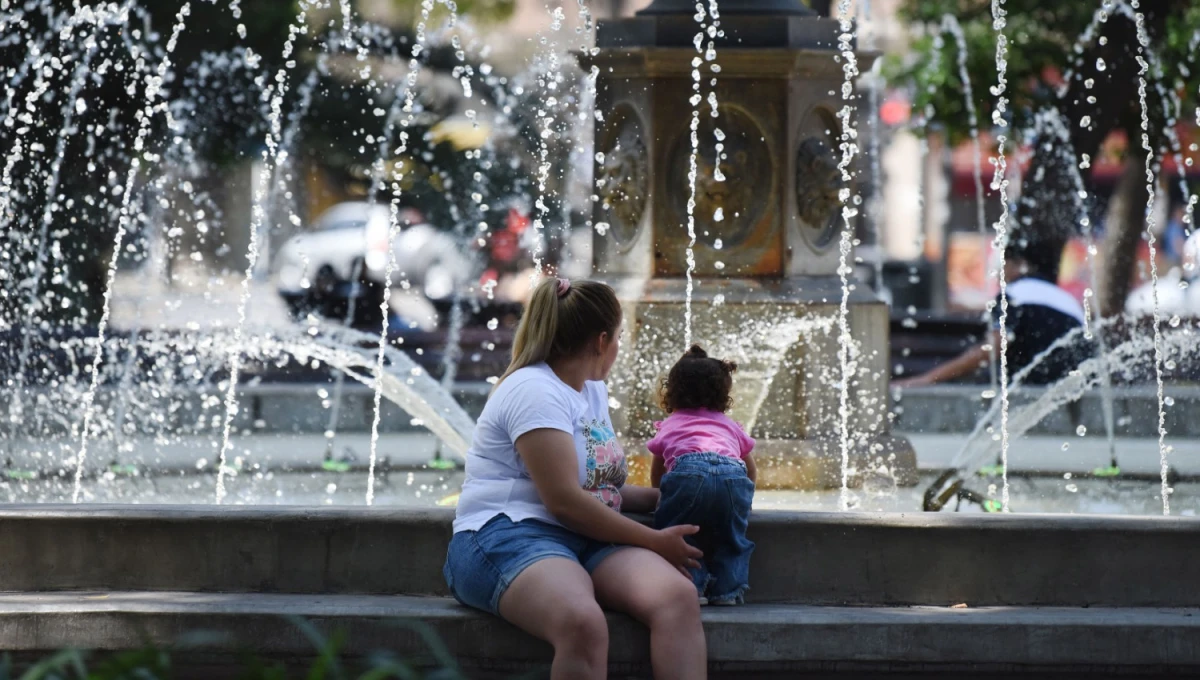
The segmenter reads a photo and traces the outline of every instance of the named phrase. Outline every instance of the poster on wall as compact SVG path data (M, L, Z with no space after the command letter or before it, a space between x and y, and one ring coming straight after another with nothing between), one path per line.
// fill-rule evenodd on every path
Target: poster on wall
M947 261L948 311L981 311L998 295L999 289L996 275L999 259L990 236L972 232L958 232L950 234ZM1068 242L1063 251L1058 284L1082 303L1086 291L1091 285L1092 278L1088 268L1087 242L1079 237ZM1148 249L1143 242L1139 250L1137 266L1134 273L1134 285L1140 284L1141 272L1147 271L1149 259ZM1101 262L1103 257L1099 249L1092 261Z

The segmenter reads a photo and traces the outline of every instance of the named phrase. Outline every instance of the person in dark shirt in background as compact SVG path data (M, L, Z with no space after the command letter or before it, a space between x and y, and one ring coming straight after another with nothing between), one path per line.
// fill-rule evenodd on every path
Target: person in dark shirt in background
M1006 247L1004 270L1007 283L1008 312L1005 326L1008 338L1007 364L1010 380L1058 340L1084 324L1084 312L1077 299L1056 284L1064 242L1054 239L1039 239L1037 243L1016 237ZM893 381L893 385L901 388L936 384L972 375L988 364L990 347L999 348L1001 305L999 295L993 308L991 329L985 341L969 348L957 357L919 376ZM1082 336L1076 341L1056 349L1040 361L1023 380L1024 384L1050 384L1066 376L1087 354Z

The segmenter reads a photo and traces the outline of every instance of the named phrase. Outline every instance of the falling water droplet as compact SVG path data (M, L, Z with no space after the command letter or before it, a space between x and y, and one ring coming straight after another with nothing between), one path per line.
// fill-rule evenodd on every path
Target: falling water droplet
M1102 58L1097 58L1096 65L1096 69L1102 72L1106 70L1106 61Z
M499 323L498 318L491 318L487 323L487 328L490 330L497 330Z
M1076 434L1081 437L1085 436L1087 432L1087 427L1081 424L1076 429Z

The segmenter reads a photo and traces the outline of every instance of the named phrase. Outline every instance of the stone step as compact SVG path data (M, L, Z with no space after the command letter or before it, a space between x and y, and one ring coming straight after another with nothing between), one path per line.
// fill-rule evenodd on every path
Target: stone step
M703 613L712 677L735 678L885 674L898 672L990 673L1049 671L1101 675L1151 671L1200 672L1200 608L898 608L749 605L735 608L706 608ZM178 592L64 592L0 594L0 646L26 660L57 649L125 650L143 648L147 642L170 646L187 633L216 632L210 646L192 649L175 659L205 664L209 679L229 675L240 651L294 662L315 656L313 645L288 617L303 617L323 632L344 631L348 657L385 649L407 658L427 657L430 648L417 631L398 621L421 621L432 629L466 670L487 668L487 677L508 677L508 672L541 668L550 660L550 647L495 618L464 608L448 598L350 595L217 594ZM649 677L646 629L624 615L610 614L610 659L615 677Z
M749 597L753 603L877 606L909 605L1040 606L1200 607L1200 589L1196 588L1194 566L1200 562L1200 519L1180 517L836 513L767 511L754 513L748 535L757 545L751 568ZM0 592L96 590L447 595L441 570L451 530L453 510L335 507L219 506L0 505Z

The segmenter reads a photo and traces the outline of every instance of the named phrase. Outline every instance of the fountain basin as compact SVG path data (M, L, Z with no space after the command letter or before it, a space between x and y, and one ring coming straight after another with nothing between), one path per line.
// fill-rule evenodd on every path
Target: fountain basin
M843 291L836 279L815 276L772 280L740 279L709 279L698 284L692 294L696 315L690 329L692 340L703 345L710 355L739 364L733 385L731 414L757 442L755 453L760 468L759 488L802 490L841 488L843 471L839 305ZM644 443L655 434L654 422L666 416L658 404L658 383L680 356L688 330L685 320L687 294L684 280L654 279L646 281L624 280L614 282L624 306L626 346L607 382L618 407L612 411L613 421L634 463L631 480L645 485L649 478ZM908 441L891 433L888 425L887 360L887 307L869 295L856 290L849 295L847 316L851 378L846 393L847 433L845 449L847 483L857 487L867 473L884 475L900 485L916 484L917 456Z
M881 513L817 513L768 511L755 513L748 536L758 544L752 565L750 602L880 606L924 605L1027 606L1200 607L1200 592L1191 587L1200 550L1200 518L1026 515L993 516ZM0 591L142 590L220 592L447 595L440 571L454 511L445 509L64 505L9 505L0 510Z
M706 608L704 615L713 678L913 672L1074 672L1100 675L1147 671L1193 672L1200 668L1200 596L1193 587L1192 565L1200 556L1200 520L1180 518L908 515L756 512L750 534L758 544L751 577L750 605L733 609ZM325 632L341 628L349 633L348 655L383 648L411 656L427 648L417 635L388 621L395 618L419 619L433 627L474 677L506 677L507 672L546 665L550 648L496 619L467 610L446 597L440 569L453 515L448 510L224 507L11 506L0 511L0 646L25 658L66 646L116 650L139 648L148 640L166 645L192 629L223 631L228 637L181 657L209 678L229 677L231 649L294 660L313 655L310 644L282 616L304 616ZM647 677L646 630L622 615L609 615L614 677Z

